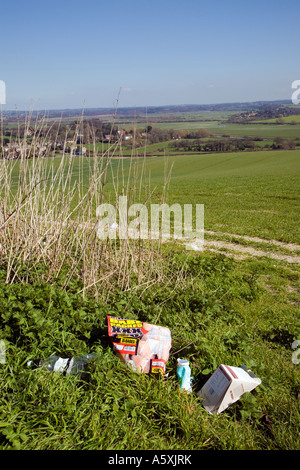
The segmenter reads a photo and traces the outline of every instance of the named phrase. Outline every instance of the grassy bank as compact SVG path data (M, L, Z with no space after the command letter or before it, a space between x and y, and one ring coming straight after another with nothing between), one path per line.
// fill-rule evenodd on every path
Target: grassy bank
M103 449L126 450L161 449L165 450L234 449L299 449L299 387L300 367L292 362L292 342L300 336L300 325L297 313L299 304L299 269L292 269L280 263L275 266L269 260L236 262L221 255L184 253L165 246L164 257L168 284L124 292L116 289L109 301L98 300L88 295L84 299L76 294L82 286L75 277L67 292L62 288L64 281L63 276L52 285L40 281L38 277L25 285L6 285L1 289L0 308L2 330L1 335L7 346L7 363L1 366L1 397L0 436L1 448L42 449ZM167 365L168 378L139 375L132 371L115 356L107 342L107 329L104 321L107 314L146 321L167 326L171 329L173 342L171 355ZM205 411L195 393L189 395L179 390L176 375L176 360L179 356L190 359L196 392L220 363L232 365L247 364L262 380L262 384L253 392L244 396L220 415L212 416ZM83 380L75 376L64 376L39 369L29 370L25 362L36 357L44 359L53 353L67 357L92 351L98 353L100 359L89 367L89 376Z

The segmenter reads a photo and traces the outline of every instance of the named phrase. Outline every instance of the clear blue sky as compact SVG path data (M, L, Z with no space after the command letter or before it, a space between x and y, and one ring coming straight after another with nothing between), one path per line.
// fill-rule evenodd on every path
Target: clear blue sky
M211 2L199 0L129 0L125 1L115 0L104 1L98 0L16 0L12 2L2 2L0 8L0 41L1 46L0 77L6 84L7 99L3 109L22 109L30 107L37 109L113 107L121 88L119 107L183 104L198 104L264 100L291 99L291 82L300 78L300 0L253 0L248 2L239 0L216 0Z

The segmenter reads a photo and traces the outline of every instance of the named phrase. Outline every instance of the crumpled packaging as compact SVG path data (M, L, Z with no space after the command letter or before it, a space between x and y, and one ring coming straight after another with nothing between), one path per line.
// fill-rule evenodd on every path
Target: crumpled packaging
M133 368L133 370L144 373L162 373L164 376L166 372L166 363L169 357L172 344L172 341L170 329L165 327L154 325L136 320L124 319L115 317L107 316L108 331L108 335L112 338L113 348L117 356L124 362Z

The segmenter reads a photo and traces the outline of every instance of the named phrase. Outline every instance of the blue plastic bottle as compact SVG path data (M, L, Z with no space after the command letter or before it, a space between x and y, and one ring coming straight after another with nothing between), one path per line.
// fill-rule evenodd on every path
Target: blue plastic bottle
M177 376L179 380L181 389L185 389L188 393L192 392L192 383L193 377L191 377L191 370L189 365L189 361L185 359L178 359L177 362Z

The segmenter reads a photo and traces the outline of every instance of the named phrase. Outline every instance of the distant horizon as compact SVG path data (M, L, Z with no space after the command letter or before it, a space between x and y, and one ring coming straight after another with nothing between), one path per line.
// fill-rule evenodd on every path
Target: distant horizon
M4 109L2 104L1 109L2 113L21 112L45 112L49 111L50 112L86 110L93 110L114 111L117 109L121 110L150 109L154 108L195 107L211 107L237 105L249 105L275 103L284 103L293 105L291 99L283 98L282 99L268 100L240 101L223 101L212 103L193 103L171 104L145 105L133 106L133 105L113 107L106 106L72 107L51 108L43 109L42 108L16 109L17 108Z

